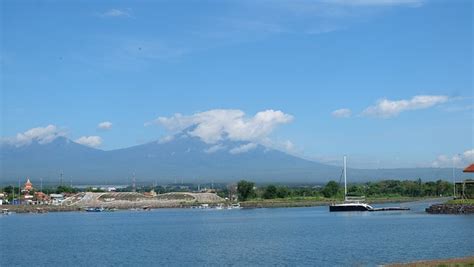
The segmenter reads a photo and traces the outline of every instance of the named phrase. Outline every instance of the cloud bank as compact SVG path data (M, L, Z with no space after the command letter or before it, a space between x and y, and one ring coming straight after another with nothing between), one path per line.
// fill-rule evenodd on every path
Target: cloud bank
M336 118L347 118L351 117L352 113L350 109L344 108L340 109L339 109L332 112L332 116Z
M248 143L234 148L229 151L229 153L234 154L236 154L245 153L254 149L257 148L257 144L253 143Z
M418 95L410 99L404 100L397 100L393 101L385 98L378 100L376 104L365 109L362 113L363 116L373 117L380 118L388 118L398 116L402 112L406 111L424 109L429 108L446 102L449 100L449 96L438 95Z
M440 155L432 162L431 166L434 167L453 167L453 163L456 168L462 168L468 166L466 165L474 163L474 149L470 149L458 154L451 156L444 155Z
M225 150L227 147L221 144L217 144L215 145L214 145L210 147L209 148L204 150L205 153L210 154L223 150Z
M246 117L244 112L240 110L228 109L215 109L186 116L178 113L170 117L159 117L151 122L145 123L145 126L156 124L165 127L167 130L175 133L183 131L191 136L199 138L207 144L215 144L221 141L227 140L236 141L245 141L261 143L270 135L277 126L291 122L294 117L281 111L267 110L259 112L252 117Z
M249 151L257 147L258 144L274 147L269 136L278 126L289 123L293 120L293 116L284 113L278 110L267 110L256 113L253 117L248 117L243 111L235 109L216 109L189 115L183 115L178 113L170 117L160 117L150 122L145 123L145 126L154 125L162 126L167 130L173 134L180 133L184 133L189 136L197 137L204 142L212 146L205 150L206 153L214 153L228 148L221 143L227 140L232 141L249 142L238 147L230 148L229 153L233 154L237 154ZM283 147L287 147L288 141L292 149L293 145L288 140Z
M60 129L56 126L51 124L45 127L38 127L30 129L22 133L18 133L15 137L11 138L5 138L2 143L6 143L11 144L17 146L21 146L28 145L35 141L41 144L45 144L49 143L53 141L57 138L66 136L66 131Z
M76 144L77 143L91 147L95 147L93 148L100 146L102 143L102 138L99 136L83 136L75 140Z
M104 130L108 130L112 129L113 124L109 121L105 121L100 123L96 126L100 129Z

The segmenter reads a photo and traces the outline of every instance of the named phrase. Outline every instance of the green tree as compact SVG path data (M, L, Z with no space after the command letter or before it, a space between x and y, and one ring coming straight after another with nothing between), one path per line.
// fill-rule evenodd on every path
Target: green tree
M339 185L337 182L333 181L329 181L326 185L322 191L323 195L327 198L333 197L336 196L339 190Z
M277 187L276 197L277 196L279 198L285 198L289 195L289 191L287 187L281 186Z
M57 193L77 193L78 191L77 189L69 186L61 185L57 187L56 192Z
M5 193L6 192L8 194L12 194L14 192L15 188L13 186L9 185L10 186L7 186L3 189Z
M254 195L254 185L256 185L252 182L244 180L242 180L238 182L237 186L237 190L238 196L240 200L245 201Z
M272 199L276 198L277 194L277 187L274 185L268 185L265 189L263 194L263 198L268 199Z

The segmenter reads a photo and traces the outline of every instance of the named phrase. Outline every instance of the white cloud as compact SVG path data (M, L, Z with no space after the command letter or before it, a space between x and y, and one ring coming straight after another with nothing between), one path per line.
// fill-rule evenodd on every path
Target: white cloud
M234 148L229 151L229 153L234 154L238 154L245 153L256 148L257 146L257 144L253 143L248 143Z
M340 109L339 109L332 112L332 116L336 118L347 118L351 117L352 113L350 109L344 108Z
M97 127L100 129L106 130L110 130L112 128L113 124L109 121L105 121L100 123L99 123Z
M210 154L226 149L226 146L225 146L221 144L217 144L215 145L214 145L204 150L204 152Z
M128 10L115 9L111 9L106 11L101 14L102 17L131 17L129 8Z
M91 147L97 147L101 145L102 143L102 138L99 136L83 136L75 140L76 144L77 143Z
M382 118L388 118L396 116L405 111L429 108L439 104L445 103L449 100L449 96L437 95L419 95L407 100L397 100L393 101L385 98L377 101L376 105L366 108L362 113L363 116L377 117Z
M250 118L246 117L244 112L240 110L224 109L216 109L185 116L180 114L176 114L171 117L160 117L151 122L145 123L146 126L153 124L157 124L162 126L174 133L183 131L190 136L198 137L203 141L209 144L216 144L223 140L240 141L247 141L260 143L268 137L278 125L289 123L293 120L293 117L280 111L271 110L267 110L259 112Z
M432 162L431 166L434 167L453 167L453 163L456 168L462 168L470 164L474 163L474 149L469 149L471 150L467 150L462 153L451 156L443 155L439 155L436 159L436 160Z
M49 143L53 141L57 138L66 136L66 131L59 129L54 125L49 125L45 127L38 127L30 129L22 133L18 133L14 138L8 138L4 139L4 142L18 146L28 145L35 141L41 144L45 144Z

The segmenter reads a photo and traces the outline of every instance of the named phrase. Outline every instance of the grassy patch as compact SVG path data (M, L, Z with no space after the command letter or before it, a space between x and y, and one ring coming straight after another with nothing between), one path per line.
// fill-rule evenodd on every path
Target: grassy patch
M459 204L470 205L474 205L474 199L458 199L454 200L451 200L446 203L447 204Z

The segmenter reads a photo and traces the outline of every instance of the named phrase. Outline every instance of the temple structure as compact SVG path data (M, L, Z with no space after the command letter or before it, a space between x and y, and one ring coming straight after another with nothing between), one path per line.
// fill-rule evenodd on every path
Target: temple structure
M33 189L33 184L31 182L29 178L27 178L27 180L24 186L24 187L23 191L29 193L31 191L33 191L34 187Z

